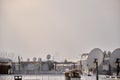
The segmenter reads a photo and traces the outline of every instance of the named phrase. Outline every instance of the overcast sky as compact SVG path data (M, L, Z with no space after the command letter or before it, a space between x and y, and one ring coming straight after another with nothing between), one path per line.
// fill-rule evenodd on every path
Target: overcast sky
M80 54L84 53L88 53L94 48L100 48L104 51L105 50L109 51L108 50L112 51L120 46L120 0L0 0L0 51L5 51L9 53L13 52L14 53L20 55L21 55L25 58L29 57L31 58L35 56L36 57L40 57L44 59L45 59L47 54L51 54L54 58L56 60L60 60L64 61L64 59L73 60L79 60L80 56Z

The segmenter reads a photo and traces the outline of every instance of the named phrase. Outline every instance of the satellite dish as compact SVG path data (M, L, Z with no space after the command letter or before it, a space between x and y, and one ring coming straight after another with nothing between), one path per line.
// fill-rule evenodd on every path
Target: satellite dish
M33 61L35 62L37 58L35 57L33 57Z
M115 49L112 53L110 57L110 64L112 67L116 67L115 63L117 58L119 58L120 60L120 48L116 48L118 49Z
M93 63L96 58L98 62L98 66L102 63L103 59L103 53L101 49L97 48L93 49L88 55L87 61L89 70L90 69L93 68L95 68L95 67L94 63Z
M49 60L51 57L51 55L49 54L45 57Z

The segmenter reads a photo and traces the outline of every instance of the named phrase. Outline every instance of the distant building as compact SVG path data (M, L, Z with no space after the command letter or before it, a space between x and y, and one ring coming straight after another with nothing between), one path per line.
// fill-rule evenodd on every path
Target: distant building
M22 61L21 63L20 61L20 65L18 62L14 62L12 63L13 73L17 73L26 74L38 74L44 71L49 71L49 66L47 61L43 62L44 61L32 61L26 62L28 61Z
M109 74L110 70L109 72L110 62L109 59L110 61L110 56L111 52L109 51L107 54L106 51L104 51L104 57L102 65L101 63L102 67L102 74Z
M0 74L9 74L13 71L11 69L12 63L11 65L12 61L12 60L0 57Z
M64 72L68 70L70 70L76 67L75 64L77 63L71 62L56 62L55 65L55 70L60 72Z
M83 73L88 73L88 68L87 63L88 53L83 53L81 56L81 63L80 61L81 65L81 69Z
M55 71L55 72L62 73L66 71L66 70L70 70L76 67L76 65L75 67L76 63L70 62L59 62L45 61L21 61L20 63L18 62L13 62L12 64L13 74L21 73L22 74L34 74L47 73L51 73Z

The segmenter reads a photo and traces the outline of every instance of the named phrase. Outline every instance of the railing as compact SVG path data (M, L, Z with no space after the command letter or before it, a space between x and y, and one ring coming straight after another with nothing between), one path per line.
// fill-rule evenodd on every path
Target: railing
M42 75L22 75L22 80L65 80L65 79L64 75L44 75L40 74ZM14 77L16 75L0 75L0 80L15 80Z

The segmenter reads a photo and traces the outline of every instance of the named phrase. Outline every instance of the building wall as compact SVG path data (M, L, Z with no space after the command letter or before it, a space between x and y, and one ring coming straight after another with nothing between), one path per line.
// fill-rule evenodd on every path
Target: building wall
M61 72L65 72L67 70L73 69L74 67L75 66L71 63L67 64L62 64L64 63L60 64L57 64L56 66L56 70Z
M48 71L49 70L47 62L21 62L19 66L18 62L14 62L12 65L13 73L18 74L16 73L29 74L38 74L42 71ZM19 69L20 66L20 71Z
M49 68L47 63L43 63L41 67L42 71L49 71Z
M11 69L10 65L0 65L0 74L10 74L10 67Z

